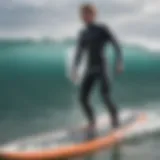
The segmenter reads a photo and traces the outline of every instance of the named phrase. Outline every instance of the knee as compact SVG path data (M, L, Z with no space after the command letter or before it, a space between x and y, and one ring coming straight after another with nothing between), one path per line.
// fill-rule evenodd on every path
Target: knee
M108 85L107 87L101 87L100 94L101 92L102 97L106 99L107 98L108 100L110 92Z

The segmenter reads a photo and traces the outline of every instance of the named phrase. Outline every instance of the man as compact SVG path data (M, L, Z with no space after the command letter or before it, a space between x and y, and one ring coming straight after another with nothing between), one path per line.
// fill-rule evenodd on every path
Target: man
M81 13L81 17L84 22L86 26L86 28L80 33L79 37L77 50L73 68L72 73L72 77L75 81L77 77L77 68L81 59L81 57L85 50L88 57L87 69L82 83L81 85L80 94L80 102L88 119L90 128L95 126L95 119L94 114L92 110L92 108L89 102L89 97L90 93L95 81L98 80L100 81L100 91L105 104L108 107L112 122L112 127L117 127L119 124L117 109L115 105L111 100L109 79L107 74L105 57L104 54L104 46L110 42L113 46L116 52L116 72L120 74L123 70L123 66L122 57L121 53L120 48L115 38L110 31L105 25L96 24L95 20L96 18L96 7L90 4L86 4L82 6L81 7L80 11Z

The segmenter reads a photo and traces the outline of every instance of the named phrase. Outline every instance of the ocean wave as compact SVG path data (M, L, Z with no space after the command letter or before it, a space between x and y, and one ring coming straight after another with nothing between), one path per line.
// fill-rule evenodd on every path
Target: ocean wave
M50 37L17 37L17 38L15 37L13 38L0 38L0 44L5 43L15 44L30 43L68 43L66 44L70 43L70 44L72 43L73 44L76 40L73 38L68 37L63 39L56 38Z
M160 52L160 44L159 46L160 40L154 40L142 38L138 38L134 37L136 38L124 38L122 41L123 43L127 45L131 45L136 47L140 47L148 50L154 53L160 53L159 50Z
M13 44L24 44L41 43L56 43L71 44L75 44L76 40L76 38L74 37L61 37L45 36L33 36L28 37L24 36L25 37L21 36L23 37L12 37L0 38L0 44L8 43ZM131 46L137 48L147 49L148 50L157 53L155 54L159 53L160 49L160 45L159 44L160 40L154 40L146 38L132 37L124 37L120 39L122 45L127 46Z
M21 43L26 44L41 43L45 42L43 43L48 42L53 42L51 43L55 42L59 42L53 39L42 39L38 38L40 39L36 38L31 38L33 39L29 38L17 38L11 39L13 38L9 38L7 39L0 39L0 44L8 44L6 43L11 44L23 44Z
M71 45L75 44L76 40L76 38L71 37L61 38L45 37L22 37L20 38L0 38L0 44L26 44L43 43L49 43L56 44L60 43L63 44L67 44ZM160 49L160 45L159 44L160 40L155 41L155 40L146 39L140 38L125 38L121 39L122 46L130 46L136 48L137 48L148 49L146 50L153 52L151 53L159 54Z
M45 149L56 149L65 145L72 145L77 143L74 139L73 132L70 131L72 130L67 130L63 129L59 131L55 130L47 133L39 133L38 135L30 136L26 138L23 138L15 140L9 143L4 144L0 146L1 151L8 152L21 151L24 153L28 151L37 151ZM142 110L136 109L133 110L129 109L124 109L120 111L120 121L123 125L124 124L130 120L133 120L133 118L141 116L143 121L136 122L130 129L126 130L125 134L123 136L123 141L130 140L140 140L147 136L153 137L160 132L159 111L159 109L153 110L152 108L151 110L147 109ZM100 113L97 119L97 127L98 131L103 131L104 125L108 128L110 127L109 120L109 115L101 114ZM79 129L87 124L83 125L81 121L80 126L78 123ZM118 137L120 132L117 132Z

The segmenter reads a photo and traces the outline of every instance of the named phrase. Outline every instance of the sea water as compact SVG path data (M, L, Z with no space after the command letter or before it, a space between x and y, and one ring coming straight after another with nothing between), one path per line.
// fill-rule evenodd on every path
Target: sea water
M75 86L68 77L67 61L69 60L69 54L73 53L72 49L76 42L65 41L63 42L49 41L11 40L1 40L0 43L0 145L16 139L34 134L38 134L52 130L57 130L69 126L76 126L85 120L84 116L78 101L78 90L79 86ZM141 109L145 110L150 109L155 112L159 111L160 103L160 51L149 50L149 49L136 45L131 45L124 44L122 48L124 56L125 68L125 72L119 76L114 76L113 71L112 62L114 58L112 53L106 53L106 57L108 57L108 68L110 76L112 88L112 97L119 109L125 108L134 109ZM119 147L115 147L110 150L97 153L85 159L102 160L110 159L113 160L120 159L129 160L136 159L141 160L145 159L150 160L150 159L155 160L160 159L159 146L160 148L160 141L158 136L152 136L135 144L135 143L126 144ZM104 106L99 95L99 86L98 82L93 90L93 94L91 98L93 107L97 115L107 112L103 106Z

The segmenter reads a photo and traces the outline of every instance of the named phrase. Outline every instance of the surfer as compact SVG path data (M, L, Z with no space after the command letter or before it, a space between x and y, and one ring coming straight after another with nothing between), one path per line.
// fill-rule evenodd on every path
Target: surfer
M87 66L87 68L80 89L80 94L79 96L80 102L88 119L89 123L89 126L95 126L95 117L91 106L89 102L89 98L91 91L91 90L94 85L96 80L100 81L100 92L106 107L108 108L111 118L112 125L115 129L119 124L118 113L116 105L115 105L111 99L111 92L108 75L107 76L106 63L105 56L103 51L106 44L111 43L113 46L115 50L116 56L116 72L119 73L123 72L123 64L121 50L119 45L116 39L111 32L107 26L101 24L97 24L95 21L96 17L96 7L91 4L86 4L81 6L80 11L81 17L86 27L85 29L80 32L77 48L76 55L73 66L72 71L72 79L76 81L77 77L77 68L80 62L83 52L84 54L84 50L88 57Z

